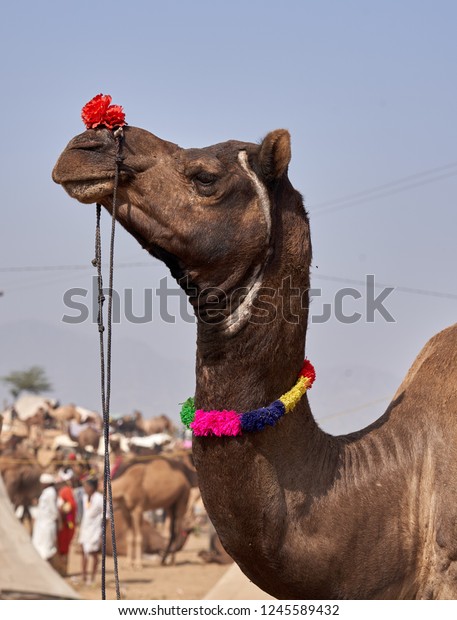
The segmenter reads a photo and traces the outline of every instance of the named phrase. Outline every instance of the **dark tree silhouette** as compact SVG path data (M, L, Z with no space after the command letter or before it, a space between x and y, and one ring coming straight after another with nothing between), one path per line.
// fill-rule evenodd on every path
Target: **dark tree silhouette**
M13 371L8 375L0 378L3 382L9 385L11 395L16 399L20 394L21 392L26 391L34 394L38 394L52 390L52 386L47 377L44 369L39 366L33 366L25 371Z

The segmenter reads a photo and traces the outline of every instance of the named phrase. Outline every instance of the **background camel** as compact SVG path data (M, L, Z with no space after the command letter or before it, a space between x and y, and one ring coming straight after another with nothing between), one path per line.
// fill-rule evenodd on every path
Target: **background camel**
M169 540L161 535L155 526L143 518L141 527L142 543L141 552L152 555L157 554L163 558L169 546ZM128 535L129 529L122 511L117 508L114 512L116 539L116 550L119 555L128 556L129 551L128 546ZM168 554L171 558L171 563L175 564L175 554L183 548L193 528L190 523L185 523L184 528L177 533L177 536L170 548ZM107 535L107 554L112 556L112 543L111 536Z
M183 524L192 485L195 481L194 474L182 460L168 458L156 457L148 463L132 465L118 478L112 481L112 490L113 500L117 507L121 510L126 527L127 557L134 566L141 567L141 555L143 547L143 535L142 531L143 513L148 510L165 509L170 519L170 537L166 548L163 553L162 564L166 563L168 555L173 552L174 545L178 542L180 534L183 530Z
M129 414L123 416L119 418L110 420L110 426L116 433L120 433L127 437L135 436L140 435L144 435L144 432L138 423L142 418L141 412L135 411L133 415Z
M31 507L35 505L42 491L42 487L39 480L41 474L43 470L37 463L34 457L30 455L20 448L15 450L7 449L0 455L0 474L3 479L7 493L15 510L22 506L20 520L23 522L27 521L30 532L32 525Z
M199 556L205 563L229 564L233 563L233 560L224 549L216 532L214 530L210 535L210 542L208 550L202 550L199 552Z
M58 406L54 408L49 408L49 414L56 423L59 428L63 431L67 431L70 422L73 420L79 424L81 423L80 415L77 410L76 406L73 404L68 404L66 405Z
M89 426L81 431L75 439L81 451L86 451L89 447L89 451L96 452L99 446L100 442L101 435L99 431Z
M176 428L169 417L163 414L154 417L150 419L144 419L140 412L134 412L140 416L137 419L137 424L142 431L143 431L145 435L150 435L162 433L166 433L170 435L174 435Z
M457 491L453 482L457 475L457 325L436 335L424 348L383 416L367 429L336 438L324 433L314 420L306 397L274 427L235 437L194 437L193 448L203 501L224 547L254 583L277 598L450 598L457 597ZM311 258L309 222L301 197L286 176L291 153L288 131L273 131L259 144L231 141L201 149L183 149L136 127L125 127L117 219L151 254L164 261L188 294L198 319L195 403L204 411L219 410L249 411L273 402L295 384L304 356L308 314L309 269ZM114 134L105 128L85 131L70 142L54 168L53 177L73 197L84 203L99 202L111 211L116 147Z

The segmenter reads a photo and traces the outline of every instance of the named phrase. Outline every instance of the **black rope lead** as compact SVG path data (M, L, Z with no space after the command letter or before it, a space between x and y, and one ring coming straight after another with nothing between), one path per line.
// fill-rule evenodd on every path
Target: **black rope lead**
M102 549L101 588L102 600L106 600L106 532L107 510L108 506L111 526L111 535L113 554L116 595L117 600L121 599L119 581L117 552L116 543L114 517L109 456L109 435L110 413L111 379L111 357L112 315L114 260L114 250L115 228L117 201L117 192L119 180L119 171L122 160L121 154L123 133L121 127L114 132L116 143L116 160L114 182L110 243L109 260L109 280L107 292L108 296L106 346L106 359L105 355L105 348L103 310L103 304L105 300L103 285L101 262L101 232L100 228L101 210L101 205L97 204L96 213L95 258L93 263L97 268L98 296L98 325L100 345L101 383L101 395L103 419L104 453L103 515L102 522Z

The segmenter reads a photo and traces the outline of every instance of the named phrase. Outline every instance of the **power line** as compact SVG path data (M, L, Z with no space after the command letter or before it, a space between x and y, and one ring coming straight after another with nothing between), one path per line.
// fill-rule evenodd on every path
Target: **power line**
M56 265L32 266L20 266L4 267L0 268L0 273L29 272L63 271L70 271L94 269L93 265L91 264ZM136 267L151 266L155 263L137 262L130 263L118 263L115 268L127 268ZM108 265L102 265L106 267Z
M326 421L332 419L338 418L344 416L360 411L370 406L378 404L385 403L391 397L385 396L385 397L368 402L365 403L353 408L348 409L332 414L319 418L318 419L319 422Z
M80 265L56 265L34 266L16 266L0 268L0 272L7 273L41 272L60 271L72 271L93 269L92 265L78 264ZM375 288L386 288L391 287L399 292L445 299L457 300L457 294L452 293L412 287L401 286L379 282L375 282ZM366 286L367 282L364 280L328 275L313 272L312 277L316 279L360 286ZM131 268L155 266L156 262L127 262L118 264L117 268ZM19 285L20 289L28 288L65 281L65 278L60 278L45 282L34 282L29 285ZM13 290L18 290L18 287L13 285Z
M457 175L457 169L445 174L405 185L404 184L415 179L419 179L446 170L457 168L457 162L452 162L443 166L433 168L403 177L399 179L335 199L330 200L315 204L307 207L312 209L314 215L319 214L323 214L351 206L361 203L391 195ZM71 265L18 266L6 267L0 267L0 273L29 272L61 271L85 270L93 268L92 264L75 264ZM116 268L124 268L150 266L152 263L140 262L133 263L117 263ZM401 187L395 189L396 185Z
M8 286L7 291L9 293L14 293L18 291L25 290L29 290L35 288L41 288L56 284L62 283L64 282L68 283L69 279L68 275L63 276L61 274L60 277L55 276L54 278L49 279L49 275L45 280L38 280L28 281L27 283L15 284ZM78 275L73 275L71 278L71 282L79 281L84 278L87 282L87 274L83 273L79 273Z
M374 288L394 288L396 291L411 294L440 298L457 300L457 294L418 288L399 286L378 282L374 284ZM314 278L346 284L353 284L359 286L366 286L367 282L364 280L353 279L347 278L313 273L312 277Z
M79 271L78 275L63 275L51 277L43 275L44 279L36 279L40 276L35 276L33 280L28 279L25 283L23 281L19 283L17 282L7 286L7 292L12 293L23 290L44 287L69 281L70 277L72 282L77 281L88 277L86 271L93 268L92 266L78 265L73 265L71 271L75 272ZM28 268L15 268L14 272L29 273L30 271L39 272L51 272L56 271L65 272L69 266L57 266L57 269L49 269L50 266L45 266L45 268L38 267L31 270ZM156 265L152 262L150 263L125 263L117 265L121 268L126 268Z
M367 195L363 196L351 201L348 199L341 199L341 203L326 207L321 203L322 210L319 210L319 207L307 206L313 217L335 212L344 209L394 195L422 186L436 182L451 177L457 176L457 169L455 171L440 175L433 178L420 181L389 190L383 191L370 195L369 190L367 190Z
M396 180L379 185L354 193L338 198L318 203L312 206L313 209L319 209L335 205L336 204L360 198L370 194L389 189L398 185L402 185L410 181L434 174L457 167L457 162L453 162L442 166L433 168L400 178ZM456 170L452 173L455 174Z

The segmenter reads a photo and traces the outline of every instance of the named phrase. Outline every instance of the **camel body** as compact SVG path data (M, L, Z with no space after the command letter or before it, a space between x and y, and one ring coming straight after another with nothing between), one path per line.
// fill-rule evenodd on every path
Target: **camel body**
M457 471L457 326L450 327L431 339L420 354L384 415L368 428L346 436L333 437L320 430L305 398L273 427L236 437L194 437L193 450L203 501L224 547L251 580L275 597L283 599L419 599L451 599L457 597L457 501L454 482ZM274 130L259 144L231 141L201 149L184 149L136 127L125 127L116 218L150 254L164 261L187 294L197 317L196 405L199 409L249 411L273 402L294 385L304 357L308 316L309 268L312 254L308 219L301 196L292 186L286 173L290 159L290 136L286 130ZM84 203L98 202L112 212L116 139L107 128L86 131L70 142L54 168L53 177L71 196Z
M148 510L165 509L170 517L170 535L167 547L163 553L162 564L166 563L167 558L170 553L174 554L178 549L177 543L183 530L183 522L187 507L192 485L184 464L175 459L157 457L147 463L132 465L118 478L112 481L112 491L113 501L121 511L126 527L126 536L127 556L131 564L136 567L141 567L141 556L143 548L143 533L142 529L143 513Z
M307 401L278 427L240 438L194 438L194 458L200 477L202 497L224 546L251 580L277 598L354 599L455 599L457 592L457 527L456 523L457 489L450 482L457 472L457 324L433 337L419 355L383 416L366 429L340 437L332 437L313 425ZM208 464L224 462L224 479L236 479L239 493L221 482L217 471ZM240 459L253 463L251 468L239 468ZM236 531L225 516L232 515L237 524ZM284 465L300 461L300 468ZM277 583L278 573L285 583Z
M161 535L157 529L153 524L143 521L141 528L142 538L142 552L151 555L158 555L163 557L168 547L169 541ZM127 556L129 551L127 541L128 528L121 510L115 510L114 512L116 539L116 551L118 555ZM186 529L178 533L178 537L174 542L169 553L172 558L171 563L174 563L174 555L183 548L187 540L191 530ZM113 552L111 536L107 536L107 555L112 556Z
M39 480L43 470L39 466L35 459L29 455L18 450L5 450L0 457L0 474L3 479L7 493L15 510L22 506L23 510L20 519L22 521L28 521L28 525L31 530L32 522L31 509L36 503L42 491L42 487Z

